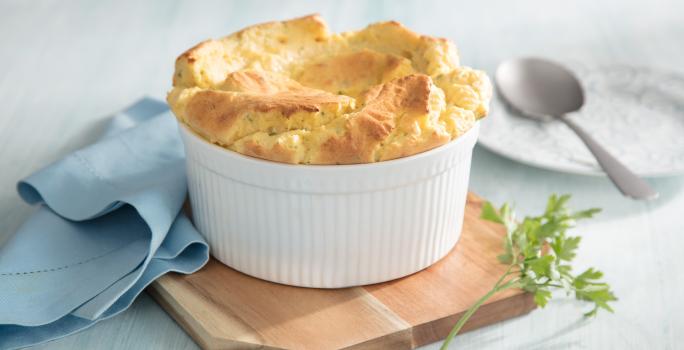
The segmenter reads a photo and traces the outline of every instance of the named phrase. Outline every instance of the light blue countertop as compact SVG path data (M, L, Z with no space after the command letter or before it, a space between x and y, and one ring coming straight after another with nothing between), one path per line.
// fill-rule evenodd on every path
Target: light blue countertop
M672 1L443 1L252 1L33 1L5 0L0 5L0 245L34 209L20 202L14 188L16 182L41 166L92 141L101 129L106 116L144 95L162 98L170 86L175 56L202 39L221 36L250 24L320 12L335 31L358 29L373 21L395 19L419 32L451 38L459 47L464 64L492 71L500 60L513 56L533 55L595 63L627 63L683 72L684 55L684 2ZM459 336L453 346L460 349L551 348L681 349L680 331L684 331L684 253L684 176L650 181L661 193L661 198L652 202L636 202L622 197L605 178L562 174L520 165L476 146L471 177L471 190L495 202L515 201L519 212L532 214L541 209L550 193L572 193L574 208L601 207L605 211L596 219L584 223L574 232L584 237L576 263L581 267L594 266L602 269L620 299L615 305L616 314L601 313L598 318L584 321L580 316L587 306L569 299L553 300L544 310ZM149 297L143 294L127 312L79 334L41 346L50 349L195 349L195 342Z

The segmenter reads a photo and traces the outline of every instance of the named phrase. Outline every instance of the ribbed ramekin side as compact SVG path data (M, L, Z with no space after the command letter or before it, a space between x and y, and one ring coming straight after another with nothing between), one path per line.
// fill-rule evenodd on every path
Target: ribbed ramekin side
M252 276L280 283L311 287L333 288L375 283L405 276L427 267L443 257L451 250L460 236L467 190L472 146L456 149L430 165L441 171L432 171L436 175L399 187L387 189L339 194L291 192L256 186L235 180L225 174L220 174L204 166L213 159L201 159L202 153L189 150L187 163L189 188L195 224L208 241L216 258L227 265Z

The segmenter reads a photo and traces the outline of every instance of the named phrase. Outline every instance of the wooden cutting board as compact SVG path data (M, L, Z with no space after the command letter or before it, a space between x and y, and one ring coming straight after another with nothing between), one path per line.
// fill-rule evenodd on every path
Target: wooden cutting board
M502 249L503 227L479 219L482 199L470 193L466 207L463 231L459 242L449 255L431 267L408 277L375 285L331 290L294 287L263 281L238 272L213 259L201 270L191 275L167 274L152 284L148 291L167 312L205 349L243 349L250 348L283 349L410 349L443 339L467 308L491 288L506 268L495 259ZM531 295L518 290L509 290L490 299L470 320L462 330L467 331L527 313L535 307Z

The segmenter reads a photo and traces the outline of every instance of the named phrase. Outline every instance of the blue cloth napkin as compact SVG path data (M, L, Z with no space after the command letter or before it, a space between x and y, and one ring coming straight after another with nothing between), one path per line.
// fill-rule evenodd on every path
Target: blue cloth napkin
M0 349L23 347L59 338L77 332L126 310L143 289L158 277L170 271L189 273L197 271L209 260L208 245L181 210L187 191L183 148L178 134L175 120L164 103L150 99L143 99L112 118L102 138L96 143L77 151L33 174L18 184L19 195L28 203L38 205L38 209L0 249Z

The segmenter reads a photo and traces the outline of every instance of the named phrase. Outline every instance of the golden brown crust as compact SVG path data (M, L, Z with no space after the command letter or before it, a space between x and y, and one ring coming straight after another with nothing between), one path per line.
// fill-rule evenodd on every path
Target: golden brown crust
M252 139L244 141L243 154L254 157L278 162L289 163L297 163L297 154L290 149L284 146L280 143L275 143L269 147L265 146L254 140Z
M418 35L396 21L372 24L362 31L337 34L329 34L327 26L317 14L283 22L271 22L249 27L222 39L205 41L186 51L177 59L173 90L169 93L168 101L178 119L210 141L246 155L285 163L328 164L346 164L374 162L412 155L446 143L469 129L476 119L485 115L491 94L491 87L485 73L459 66L455 48L449 40Z
M321 92L315 89L310 89L305 87L296 81L283 76L267 72L251 71L247 71L239 71L230 73L219 87L220 90L243 92L257 94L273 94L281 92L287 92L308 91L313 94Z
M296 79L304 85L334 93L357 97L371 86L377 85L414 72L410 60L400 56L380 53L366 49L359 51L324 57L300 68L301 73L296 74Z
M350 114L346 124L346 132L340 136L333 136L322 143L312 162L318 164L341 164L364 163L396 158L394 154L398 152L405 155L416 154L415 149L426 150L448 142L450 138L448 134L443 132L425 133L426 139L416 139L410 146L391 151L391 155L383 157L379 153L382 147L396 131L399 123L411 126L419 119L430 112L430 96L433 90L433 86L430 77L420 74L413 74L375 87L368 91L365 96L366 104L360 111Z
M251 72L236 72L230 74L222 87L236 89L231 91L215 90L202 90L195 93L189 100L184 111L185 121L188 125L210 141L219 143L223 145L229 145L236 140L246 135L260 130L257 119L262 115L268 114L271 119L277 118L284 122L296 113L316 113L330 108L337 109L341 106L353 102L350 98L304 87L298 83L282 77L274 78L269 73Z

